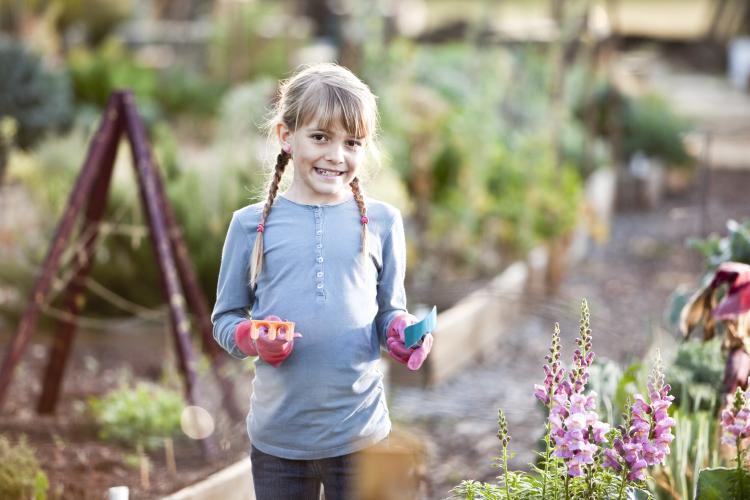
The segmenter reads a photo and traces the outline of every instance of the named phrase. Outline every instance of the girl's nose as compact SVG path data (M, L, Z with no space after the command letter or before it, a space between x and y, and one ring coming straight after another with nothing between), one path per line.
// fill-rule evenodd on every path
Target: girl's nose
M336 165L344 163L344 157L343 146L338 144L332 144L331 149L330 147L326 156L326 160Z

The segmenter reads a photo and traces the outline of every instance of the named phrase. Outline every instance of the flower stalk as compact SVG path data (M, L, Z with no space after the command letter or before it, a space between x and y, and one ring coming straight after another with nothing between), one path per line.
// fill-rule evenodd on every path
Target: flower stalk
M511 438L508 431L506 418L502 409L498 410L498 438L501 442L502 450L502 459L501 470L504 477L505 491L507 500L511 500L508 476L508 446Z

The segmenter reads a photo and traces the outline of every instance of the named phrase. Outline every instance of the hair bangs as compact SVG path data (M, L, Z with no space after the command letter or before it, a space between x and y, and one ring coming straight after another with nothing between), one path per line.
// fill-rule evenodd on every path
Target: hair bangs
M373 127L372 118L368 112L368 107L361 97L341 87L320 82L316 85L311 85L301 98L297 118L297 125L304 125L313 124L317 127L324 130L333 130L341 127L348 135L358 138L368 138Z

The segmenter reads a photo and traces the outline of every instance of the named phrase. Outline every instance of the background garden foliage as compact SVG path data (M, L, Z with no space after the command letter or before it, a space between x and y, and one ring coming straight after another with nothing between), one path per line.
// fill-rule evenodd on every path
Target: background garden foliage
M15 445L5 436L0 435L0 498L7 499L22 499L43 500L47 498L48 483L47 476L41 468L34 451L26 443L22 436Z
M379 97L385 158L367 185L371 193L399 205L407 217L412 272L428 280L481 279L493 275L515 258L523 257L531 247L568 233L577 223L581 207L582 182L587 173L581 165L582 125L572 113L565 125L563 165L558 169L547 138L547 58L539 49L493 49L476 53L470 45L422 46L406 42L393 44L362 71ZM223 234L230 212L262 197L270 145L260 128L275 90L273 78L261 73L228 89L182 69L159 72L138 62L115 41L106 40L96 48L70 51L67 65L78 106L73 129L65 136L48 138L30 153L15 158L12 178L27 185L40 216L44 236L51 235L83 160L102 105L111 89L126 86L134 90L139 108L148 123L155 155L207 297L212 300ZM119 156L107 216L114 229L103 240L91 278L117 293L150 308L162 303L151 248L147 241L128 150L123 147ZM39 265L47 248L36 237L27 234L28 268L0 270L1 274L29 286L33 267ZM88 311L116 314L104 301L92 296ZM565 94L571 108L581 96L572 88ZM143 279L135 283L127 278L136 268ZM598 154L596 166L607 164L607 154ZM509 75L499 81L496 74Z

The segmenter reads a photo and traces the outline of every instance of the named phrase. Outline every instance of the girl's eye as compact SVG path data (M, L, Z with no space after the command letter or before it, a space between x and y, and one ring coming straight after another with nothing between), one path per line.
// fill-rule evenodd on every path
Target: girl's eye
M314 140L319 142L325 140L325 135L323 134L312 134L311 136Z
M353 148L360 147L362 146L362 142L358 140L351 140L347 141L348 146Z

